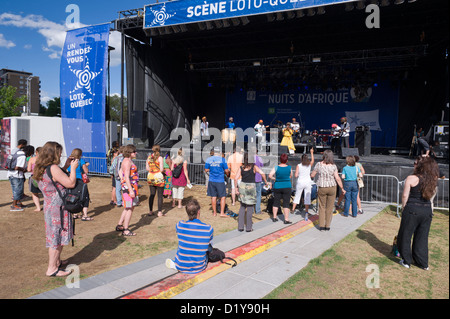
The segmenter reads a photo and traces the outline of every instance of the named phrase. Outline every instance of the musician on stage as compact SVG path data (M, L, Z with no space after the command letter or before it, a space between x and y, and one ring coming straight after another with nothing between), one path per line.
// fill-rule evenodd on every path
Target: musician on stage
M291 127L291 123L288 122L282 132L283 134L283 138L280 144L280 146L287 146L290 152L295 152L296 149L294 145L292 137L294 133L293 129Z
M336 154L340 153L339 147L340 135L340 127L336 124L332 124L332 131L331 148L332 152Z
M230 129L235 129L235 125L233 117L230 117L229 120L228 124L227 122L225 128Z
M209 140L209 122L208 124L207 119L204 115L202 118L202 121L200 125L201 135L203 137L208 137Z
M349 142L350 129L350 125L347 121L347 119L346 117L342 117L341 120L341 128L340 126L341 132L341 148L348 148L350 147Z
M299 142L301 136L300 135L300 125L296 120L296 118L293 118L292 120L291 127L294 132L293 136L293 140L296 140L294 141Z
M266 138L266 128L270 127L269 126L265 126L262 119L259 120L259 121L254 127L256 134L257 140L259 147L260 150L262 145L263 143L264 145Z

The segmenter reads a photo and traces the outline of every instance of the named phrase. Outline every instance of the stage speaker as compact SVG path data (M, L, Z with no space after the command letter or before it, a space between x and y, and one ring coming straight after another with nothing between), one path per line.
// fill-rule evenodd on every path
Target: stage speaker
M359 152L358 148L342 148L342 151L341 158L346 158L348 156L359 156Z
M355 146L358 150L360 155L363 156L370 156L371 154L371 136L370 127L366 126L359 126L355 128Z

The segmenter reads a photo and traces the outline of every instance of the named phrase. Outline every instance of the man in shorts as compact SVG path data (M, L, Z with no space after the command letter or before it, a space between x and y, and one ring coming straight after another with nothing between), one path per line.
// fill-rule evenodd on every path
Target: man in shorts
M226 160L221 156L219 148L215 147L214 150L214 155L210 157L206 160L205 167L205 172L209 174L209 179L207 191L207 196L211 197L211 202L213 209L213 215L216 216L217 214L217 198L220 198L220 217L230 217L225 214L225 202L226 196L225 173L228 177L230 174Z

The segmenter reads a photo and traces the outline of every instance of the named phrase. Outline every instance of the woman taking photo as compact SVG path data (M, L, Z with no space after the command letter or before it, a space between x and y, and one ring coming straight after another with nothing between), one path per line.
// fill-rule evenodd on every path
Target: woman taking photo
M428 255L428 238L433 214L431 200L435 194L439 175L439 169L435 160L429 157L421 157L416 160L414 169L414 173L406 178L402 198L402 205L403 209L400 227L397 238L398 249L401 257L400 264L408 269L413 262L420 268L429 270ZM411 246L411 238L412 240L412 249Z
M155 144L152 148L152 154L149 155L146 162L146 168L148 172L147 181L149 185L150 190L149 205L149 216L154 216L153 206L155 195L157 196L158 217L163 216L162 212L163 198L163 193L165 182L164 176L162 173L163 165L163 159L160 155L160 146Z
M122 231L122 236L135 236L136 234L129 229L129 225L134 208L139 203L138 194L138 187L139 177L137 168L132 159L136 158L136 147L133 145L128 145L123 148L123 159L121 167L119 170L119 175L121 179L122 199L124 209L119 220L116 231Z
M238 229L241 233L244 229L244 226L246 226L246 231L251 233L252 229L252 217L254 210L254 206L256 203L256 181L255 179L256 173L260 174L266 185L267 185L266 177L262 170L257 166L252 163L249 163L248 158L248 153L246 152L243 159L243 164L236 173L234 181L235 185L239 185L236 189L237 194L241 203L238 218ZM241 180L239 184L238 183L239 180Z
M277 167L273 168L269 175L269 179L275 179L275 183L273 185L274 198L273 209L273 214L272 221L274 222L278 221L277 215L280 204L281 198L283 201L284 219L284 224L289 224L293 223L289 220L290 208L290 200L292 192L292 187L291 183L292 177L292 171L291 166L287 165L288 155L284 153L280 157L280 163Z
M73 236L73 230L72 219L69 212L63 209L63 202L54 184L54 182L63 195L67 188L73 188L76 183L76 169L79 164L78 159L73 159L70 164L71 170L70 177L59 167L62 150L62 146L55 142L47 142L42 148L36 161L34 169L33 178L38 181L38 185L44 197L44 216L46 235L46 247L48 248L49 260L46 275L52 277L61 277L69 275L71 271L65 271L64 268L68 263L67 261L61 261L60 257L64 246L69 244ZM52 180L47 172L47 167L49 167L52 178Z
M184 151L180 148L177 153L177 157L171 162L172 164L171 170L174 172L176 167L182 165L182 170L180 175L176 177L174 175L172 178L172 194L173 200L172 207L176 207L176 201L178 201L178 208L182 208L182 201L184 197L184 190L186 186L190 184L187 167L187 160L184 159Z
M310 177L314 178L318 173L318 178L316 182L318 189L319 213L319 226L321 231L329 231L332 219L334 207L334 203L336 196L336 185L339 185L343 193L345 193L342 182L339 176L337 167L334 163L334 156L332 150L325 150L323 156L323 160L316 165Z

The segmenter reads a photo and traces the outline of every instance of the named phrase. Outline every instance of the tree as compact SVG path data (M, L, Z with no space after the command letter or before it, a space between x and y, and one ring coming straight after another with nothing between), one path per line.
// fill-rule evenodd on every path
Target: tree
M111 121L116 121L114 122L120 123L121 100L121 95L111 95L110 97L109 95L110 111L110 117ZM128 122L127 115L127 99L128 98L124 97L124 102L123 119L123 123L127 123Z
M45 115L50 117L57 116L61 117L61 108L60 97L56 97L47 102L47 109L45 113Z
M15 116L19 116L21 112L20 111L20 107L24 106L27 102L27 96L16 97L16 92L17 88L9 85L6 85L0 88L0 118Z

